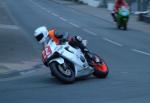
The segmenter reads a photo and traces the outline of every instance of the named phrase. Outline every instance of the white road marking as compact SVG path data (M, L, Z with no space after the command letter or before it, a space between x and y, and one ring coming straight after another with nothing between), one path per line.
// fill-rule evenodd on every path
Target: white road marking
M139 50L135 49L131 49L132 51L143 54L149 56L150 56L150 53Z
M43 8L41 6L32 0L30 0L31 2L41 8Z
M40 8L42 9L49 13L50 11L47 9L43 7Z
M31 2L40 8L49 13L51 12L51 11L43 7L37 3L32 0L30 0Z
M112 44L122 47L123 45L117 42L111 40L107 38L104 38L102 39Z
M51 15L58 17L59 17L59 15L55 13L51 13Z
M65 18L61 17L58 18L61 19L63 21L67 21Z
M14 25L10 25L0 24L0 28L3 29L12 29L16 30L20 29L18 26Z
M46 12L51 13L51 11L49 10Z
M26 75L31 74L36 72L36 70L29 70L31 71L26 71L20 72L20 75Z
M52 12L49 10L43 7L37 3L32 0L30 0L32 3L36 5L40 8L48 13L52 13L50 14L52 15L59 18L61 20L66 22L68 20L64 18L53 12ZM75 24L70 22L70 24L78 28L79 28L79 26Z
M128 74L130 72L122 71L124 72L119 72L122 74Z
M84 29L82 30L92 35L96 36L97 34L96 33L91 31L87 29Z
M70 24L77 28L80 28L80 26L72 22L69 22L69 24Z

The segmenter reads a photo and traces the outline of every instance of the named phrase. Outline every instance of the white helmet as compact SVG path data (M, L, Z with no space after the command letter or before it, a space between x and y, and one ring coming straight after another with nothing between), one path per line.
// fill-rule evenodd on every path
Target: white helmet
M46 39L48 35L48 31L46 27L44 26L40 26L42 27L39 27L35 30L34 35L36 39L39 43L43 43Z

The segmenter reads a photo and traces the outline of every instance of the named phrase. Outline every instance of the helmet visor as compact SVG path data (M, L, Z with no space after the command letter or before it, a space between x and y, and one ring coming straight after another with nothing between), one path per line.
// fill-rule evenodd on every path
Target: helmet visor
M37 36L36 37L37 42L38 41L42 40L42 39L44 36L42 33L40 34Z

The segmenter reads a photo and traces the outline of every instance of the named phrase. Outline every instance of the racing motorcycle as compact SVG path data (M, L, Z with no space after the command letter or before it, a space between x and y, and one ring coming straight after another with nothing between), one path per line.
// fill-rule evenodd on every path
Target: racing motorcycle
M119 10L116 17L117 19L117 28L119 29L123 28L123 30L127 30L127 26L130 13L129 12L129 8L124 6L122 6Z
M72 83L74 82L76 78L88 77L88 76L93 74L95 76L99 78L103 78L107 77L108 73L108 67L104 60L100 58L100 57L95 54L89 52L88 57L90 59L86 59L86 58L82 52L79 48L75 48L71 46L68 42L65 42L59 45L56 45L56 44L51 38L46 44L43 49L42 52L42 59L43 63L49 67L51 71L51 74L59 80L64 83Z

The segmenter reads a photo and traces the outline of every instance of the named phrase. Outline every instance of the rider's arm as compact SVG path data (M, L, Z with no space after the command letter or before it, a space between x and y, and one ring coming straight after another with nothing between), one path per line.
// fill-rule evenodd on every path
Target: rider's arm
M119 8L118 2L117 4L117 0L115 0L114 9L115 14L117 12Z
M128 3L124 0L123 1L123 5L127 7L129 7Z

